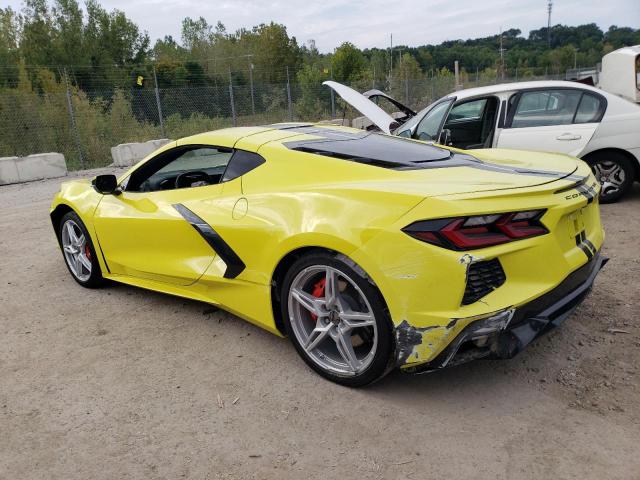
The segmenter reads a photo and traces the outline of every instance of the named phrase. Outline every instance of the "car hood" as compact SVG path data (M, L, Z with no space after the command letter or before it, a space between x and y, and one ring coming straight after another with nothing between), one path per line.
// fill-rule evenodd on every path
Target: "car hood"
M363 95L351 88L334 81L326 81L322 84L331 88L346 102L366 117L384 133L389 134L395 128L398 122L377 105Z

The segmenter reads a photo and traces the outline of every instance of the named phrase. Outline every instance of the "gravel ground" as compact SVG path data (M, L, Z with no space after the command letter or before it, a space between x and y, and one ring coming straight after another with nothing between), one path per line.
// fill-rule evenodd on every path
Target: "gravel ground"
M324 381L305 366L288 342L203 304L120 285L94 291L80 288L67 273L50 225L48 207L60 179L0 188L0 459L0 479L288 479L427 479L461 478L522 479L640 479L640 341L638 324L640 285L640 187L624 202L601 207L607 234L605 254L612 258L597 280L594 292L565 324L511 361L482 361L428 375L410 377L396 372L368 389L350 390Z

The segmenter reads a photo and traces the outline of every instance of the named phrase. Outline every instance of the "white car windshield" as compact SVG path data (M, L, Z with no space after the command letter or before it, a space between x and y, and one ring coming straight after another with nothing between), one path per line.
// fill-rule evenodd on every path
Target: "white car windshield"
M425 108L421 110L413 117L393 132L396 135L408 137L411 137L416 126L419 123L428 116L436 114L442 109L438 108L433 108L440 104L450 104L455 99L444 100L439 98L438 100L429 105ZM447 109L444 109L440 116L444 114ZM440 121L438 121L438 128L440 124Z

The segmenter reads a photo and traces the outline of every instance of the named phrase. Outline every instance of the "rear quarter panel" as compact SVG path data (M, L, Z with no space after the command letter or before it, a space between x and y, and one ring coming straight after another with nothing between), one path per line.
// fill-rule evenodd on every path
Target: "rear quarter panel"
M398 325L404 321L428 334L430 340L425 342L419 358L409 359L414 362L422 362L435 355L473 319L507 308L524 304L553 289L570 273L586 263L589 258L576 245L575 235L569 224L571 213L582 210L587 237L599 251L604 240L597 200L588 203L587 198L573 190L563 193L555 193L572 183L563 179L552 184L506 191L470 193L428 198L350 255L359 264L372 276L387 302L394 324ZM535 209L547 209L542 221L549 230L549 234L472 251L452 251L418 241L401 232L402 228L418 220ZM466 282L467 267L472 262L496 258L500 259L507 278L506 283L473 304L461 305ZM581 161L578 173L589 176L588 166Z

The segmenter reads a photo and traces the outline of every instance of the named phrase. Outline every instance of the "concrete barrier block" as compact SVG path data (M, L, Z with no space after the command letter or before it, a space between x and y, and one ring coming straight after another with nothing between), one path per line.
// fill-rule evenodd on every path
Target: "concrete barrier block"
M111 148L112 158L115 166L122 167L132 166L162 146L170 142L170 139L157 139L145 142L129 143L121 144Z
M38 154L34 154L24 157L9 157L0 159L0 184L19 183L65 176L67 173L66 163L63 155L59 153L42 153Z
M24 157L20 157L16 162L17 167L20 180L24 182L29 181L61 177L67 174L66 162L63 155L59 153L43 153L39 154L34 154Z
M367 117L363 116L359 117L357 117L353 119L352 123L352 127L355 128L361 129L365 129L373 124Z
M20 181L17 168L16 161L19 157L2 157L0 160L0 185L3 185L15 183L19 183Z

